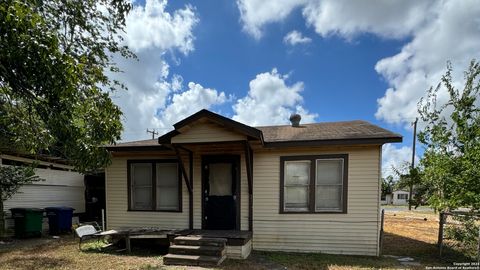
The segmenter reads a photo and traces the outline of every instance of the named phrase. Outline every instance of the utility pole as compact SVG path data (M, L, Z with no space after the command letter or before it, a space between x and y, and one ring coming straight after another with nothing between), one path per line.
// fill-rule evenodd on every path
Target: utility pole
M415 163L414 165L415 160L415 156L416 138L416 132L417 130L418 116L413 123L414 128L413 133L413 141L412 152L411 169L412 172L415 167ZM413 183L411 183L409 189L409 211L411 210L412 204L413 185Z
M160 134L153 129L151 131L147 128L146 132L149 133L153 134L152 135L152 139L155 139L155 135L156 135Z

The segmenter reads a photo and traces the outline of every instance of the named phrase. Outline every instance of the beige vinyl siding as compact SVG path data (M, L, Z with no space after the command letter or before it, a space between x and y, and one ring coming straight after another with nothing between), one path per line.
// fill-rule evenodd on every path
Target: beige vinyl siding
M188 190L182 175L182 212L158 212L150 211L146 212L134 211L128 211L127 170L127 160L140 159L150 159L177 158L173 155L160 153L150 154L145 153L143 156L133 155L129 156L124 154L120 156L113 156L112 163L106 170L107 224L109 229L123 227L142 227L149 226L158 227L164 229L187 229L189 225L188 213L189 205L188 201L189 197ZM241 155L240 165L241 169L240 176L240 185L241 189L240 200L240 224L242 230L248 230L248 187L243 149L243 144L239 143L200 145L190 145L189 147L194 153L193 174L194 172L193 185L194 204L193 209L193 221L195 229L202 229L201 180L202 182L201 164L203 155ZM189 163L188 156L182 149L182 159L188 175L189 173Z
M183 133L177 135L171 139L171 143L187 143L210 142L218 142L235 141L246 140L245 136L233 131L229 130L218 125L210 122L206 122L193 125L184 131L180 131Z
M50 169L43 169L39 168L35 170L36 175L45 180L24 185L9 199L4 204L5 210L18 207L31 207L42 208L56 206L66 206L74 208L76 213L81 213L85 212L85 201L84 194L85 190L84 183L84 176L81 174L76 172Z
M153 155L125 157L113 157L111 165L106 168L106 212L108 229L113 229L123 227L157 227L163 229L188 229L188 190L182 177L182 202L183 206L182 212L167 212L145 211L128 211L128 199L127 168L127 160L142 159L156 159L175 158L175 156L157 154ZM188 163L186 163L186 168L188 172Z
M375 146L365 147L312 148L281 150L256 149L254 156L254 185L253 248L257 250L273 250L367 255L378 255L379 211L378 195L379 189L379 159L380 146ZM311 155L321 155L324 154L348 154L348 208L346 214L279 214L280 200L280 156Z

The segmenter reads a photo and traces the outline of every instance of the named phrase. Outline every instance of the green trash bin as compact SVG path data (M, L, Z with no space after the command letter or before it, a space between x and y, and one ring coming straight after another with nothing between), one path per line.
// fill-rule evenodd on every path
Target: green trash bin
M40 237L42 232L43 214L44 210L39 208L12 208L10 210L14 219L15 223L15 237L19 238L34 237Z

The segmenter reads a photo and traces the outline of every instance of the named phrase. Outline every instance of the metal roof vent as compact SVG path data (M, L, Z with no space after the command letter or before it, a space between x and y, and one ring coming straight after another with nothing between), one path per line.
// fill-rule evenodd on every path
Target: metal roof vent
M292 114L289 119L291 122L291 126L294 127L298 127L300 126L301 116L302 115L298 114L294 113L296 114Z

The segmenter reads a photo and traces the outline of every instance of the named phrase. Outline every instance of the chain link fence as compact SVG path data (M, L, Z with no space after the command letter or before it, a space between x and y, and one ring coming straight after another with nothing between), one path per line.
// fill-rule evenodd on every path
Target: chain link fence
M455 211L456 212L444 212L440 213L439 224L438 244L440 257L444 256L453 251L460 252L473 260L480 261L480 213L476 213Z

